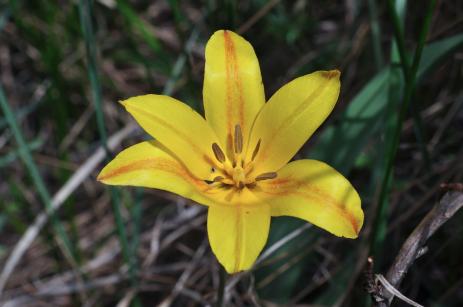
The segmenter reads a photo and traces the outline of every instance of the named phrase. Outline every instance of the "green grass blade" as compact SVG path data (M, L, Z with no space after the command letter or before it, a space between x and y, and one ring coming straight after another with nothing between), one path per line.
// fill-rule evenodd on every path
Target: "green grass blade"
M145 41L152 50L156 53L163 53L163 49L161 44L157 38L148 30L149 26L147 23L142 20L132 8L128 2L124 0L117 0L117 5L120 11L129 23L132 26L139 32Z
M381 117L387 102L387 93L390 69L388 68L375 75L358 93L346 109L341 117L341 121L336 125L331 125L324 129L318 140L317 145L310 151L309 158L322 160L328 163L344 174L348 174L354 165L355 162L368 141L377 133L381 127Z
M54 231L56 232L57 238L62 244L58 245L63 247L63 251L68 259L70 259L75 262L75 251L73 246L67 235L61 222L54 212L51 208L51 197L40 174L37 166L33 159L28 146L23 135L12 110L9 105L6 97L3 91L3 87L0 83L0 106L16 141L19 147L18 153L21 159L26 166L27 170L38 193L41 200L44 204L47 211L51 216L51 220ZM4 286L5 285L0 285L0 293Z
M82 31L84 36L86 51L88 72L92 93L92 99L94 104L99 134L102 145L109 155L107 145L107 133L105 128L104 117L102 106L102 97L101 86L98 71L96 43L93 28L92 15L92 0L81 0L79 3L79 11ZM137 286L136 271L136 257L130 251L128 240L127 230L122 217L121 208L121 198L119 192L116 188L110 187L109 189L111 194L113 211L118 235L121 246L123 257L129 269L129 273L133 286Z
M413 84L415 81L417 72L421 61L421 57L423 52L426 40L427 35L429 31L434 10L436 6L436 0L430 0L428 4L427 10L423 24L419 35L418 44L415 51L411 68L411 78L413 78Z
M310 151L308 157L325 161L347 175L353 168L357 159L370 141L376 139L380 132L381 124L374 124L384 122L384 117L387 100L387 92L390 85L390 68L386 68L372 77L352 100L343 113L337 123L327 126L321 133L318 138L316 146ZM417 83L433 70L432 69L436 64L453 52L463 46L463 33L435 42L424 47L422 55L423 59L420 64L417 73Z
M13 150L2 156L0 156L0 169L9 165L15 161L20 155L20 149L16 149L18 150ZM27 146L31 152L38 149L42 147L43 143L44 143L42 139L37 139L28 143Z
M15 118L17 118L19 122L20 121L25 117L36 110L39 106L43 100L39 100L37 101L33 101L29 104L20 109L15 112ZM8 125L8 123L5 118L0 118L0 129L2 129Z
M314 159L325 161L337 169L343 174L348 175L354 167L358 159L363 153L372 159L379 154L375 151L366 151L367 145L371 143L376 144L384 128L386 109L388 102L388 92L391 87L391 68L387 67L372 77L353 99L338 120L333 124L327 126L320 134L317 140L317 144L310 151L308 157ZM436 64L458 48L463 47L463 35L457 35L425 46L423 52L423 59L420 64L417 74L418 81L431 71ZM279 234L275 237L280 237L289 231L287 222L279 224L277 219L272 225L271 232ZM290 280L289 276L281 286L285 288L293 288L298 281L298 277ZM278 297L286 294L285 290L279 291L278 285L272 288L272 297ZM384 171L379 174L375 174L376 178L382 178ZM403 94L403 88L401 88L400 93L396 93L400 98ZM287 252L287 248L282 248L281 253ZM268 268L276 271L277 266ZM399 82L403 82L402 76ZM282 230L286 227L286 232Z
M425 42L425 38L429 30L430 22L435 6L435 0L430 0L427 8L426 17L421 30L419 40L415 52L412 66L403 69L405 81L405 94L400 108L398 121L394 130L391 142L387 149L385 173L381 185L378 203L377 213L373 225L373 229L371 239L371 248L375 256L381 253L381 248L382 244L377 244L384 240L384 232L380 230L385 227L381 226L383 219L379 218L384 216L387 209L386 203L389 192L390 182L392 174L392 169L399 144L402 127L408 109L410 105L415 88L417 76L416 75L420 61ZM399 52L401 57L402 65L410 65L406 59L405 52L400 52L400 42L399 45ZM400 35L399 23L393 22L396 35ZM403 40L403 37L396 37L397 41ZM389 1L390 9L392 1Z
M403 71L405 82L411 82L411 79L415 77L416 72L412 70L418 63L410 63L409 55L407 53L405 49L405 37L403 27L404 19L402 14L405 10L403 6L398 7L395 1L388 1L388 11L391 16L394 32L395 42L398 50L400 61L400 65ZM424 131L421 117L420 106L412 104L411 111L413 118L415 135L420 146L421 152L426 165L429 165L429 155L426 147ZM416 52L413 60L418 59L418 62L421 55L422 48L424 45L424 38L423 40L423 45L419 51L420 42L416 50L418 52L419 58L416 57L417 53Z
M420 63L417 70L417 78L418 80L422 78L446 55L450 54L459 48L463 47L463 34L458 34L429 44L424 47L422 54L422 59Z
M151 50L157 57L149 65L156 67L160 71L166 73L170 71L171 64L171 60L169 56L165 51L161 43L153 33L151 25L137 15L137 14L133 9L128 1L124 0L117 0L117 6L122 15L126 21L128 25L130 30L133 30L134 34L138 34L148 46Z
M407 52L406 53L405 42L402 23L403 17L400 16L396 8L396 4L394 0L389 0L387 4L388 4L388 10L393 26L395 40L400 57L401 61L401 66L404 75L407 79L410 75L410 64Z
M79 8L81 26L84 37L85 43L87 64L88 74L92 91L92 99L94 103L95 111L97 122L98 130L103 147L109 152L106 145L107 139L107 133L105 127L103 110L102 109L102 98L101 87L99 77L97 70L97 58L96 41L94 35L91 10L92 6L92 1L88 0L81 0Z
M380 25L378 19L377 7L376 0L368 0L368 5L370 17L372 41L374 54L375 64L378 71L382 69L384 65L381 43L381 32Z

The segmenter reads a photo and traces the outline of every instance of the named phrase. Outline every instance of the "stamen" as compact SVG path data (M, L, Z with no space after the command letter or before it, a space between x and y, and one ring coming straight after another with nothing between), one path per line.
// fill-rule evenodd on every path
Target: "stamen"
M243 144L243 140L241 128L239 124L237 124L236 126L235 124L234 142L235 149L235 153L241 153L242 151Z
M218 161L222 163L225 161L225 156L223 152L220 148L218 144L217 143L213 143L212 145L212 149L215 156Z
M224 181L224 177L222 176L216 176L213 180L213 182L222 182L223 179Z
M259 151L261 142L261 140L260 138L253 152L252 156L251 161L253 161L257 155Z
M273 179L277 177L277 173L275 172L267 172L269 173L265 173L258 175L255 179L255 181L260 181L264 180Z
M246 184L246 186L248 189L252 189L256 187L256 182L254 182Z

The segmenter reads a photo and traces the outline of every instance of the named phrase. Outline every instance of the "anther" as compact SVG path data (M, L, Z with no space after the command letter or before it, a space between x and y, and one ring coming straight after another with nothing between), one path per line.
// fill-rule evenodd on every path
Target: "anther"
M245 184L241 181L239 181L238 186L239 189L243 189L245 186Z
M255 181L260 181L264 180L273 179L277 177L277 173L275 172L267 172L269 173L265 173L258 175L255 179Z
M212 149L215 156L218 161L222 163L225 161L225 156L223 152L220 148L218 144L217 143L213 143L212 145Z
M252 162L257 155L259 151L261 142L261 140L260 138L253 152L251 160Z
M217 176L211 181L216 182L220 182L225 178L222 176Z
M246 184L246 186L248 189L252 189L256 187L256 182L254 182Z
M243 144L243 140L241 128L239 124L237 124L236 126L235 124L234 139L235 153L241 153L242 151Z

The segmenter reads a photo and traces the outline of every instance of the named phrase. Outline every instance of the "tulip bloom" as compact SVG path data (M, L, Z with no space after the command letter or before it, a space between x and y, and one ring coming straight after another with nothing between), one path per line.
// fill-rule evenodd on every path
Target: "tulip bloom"
M331 112L338 98L340 89L340 72L336 70L315 72L295 79L282 87L266 103L259 65L253 47L244 39L232 31L222 30L214 33L207 43L203 94L205 118L183 103L171 97L160 95L146 95L129 98L121 103L125 108L154 140L142 142L132 146L119 153L99 174L98 180L106 184L148 187L172 192L208 207L207 226L209 241L213 252L229 274L249 269L253 264L267 241L271 216L291 216L303 219L337 236L356 239L363 223L363 213L359 196L348 180L335 170L323 162L312 160L289 161Z

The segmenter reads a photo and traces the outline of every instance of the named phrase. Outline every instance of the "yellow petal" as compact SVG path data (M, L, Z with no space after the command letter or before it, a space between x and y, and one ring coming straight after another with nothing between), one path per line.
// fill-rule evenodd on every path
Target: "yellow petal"
M267 240L269 231L270 221L270 210L268 204L261 204L257 206L241 206L241 205L221 207L209 207L208 212L207 225L209 241L212 249L218 260L230 274L249 269L253 264L263 248Z
M109 163L105 166L98 176L98 180L106 184L113 185L120 185L135 186L159 189L171 192L192 200L207 206L223 207L238 206L255 206L260 205L260 202L249 189L244 189L237 193L236 190L228 189L218 188L219 184L208 184L203 180L197 178L166 148L157 141L147 141L132 146L122 151Z
M247 151L248 159L252 154L260 139L260 148L255 159L255 174L272 171L276 171L288 162L331 112L338 98L340 88L339 71L320 71L295 79L278 90L265 105L260 112L252 129L250 144Z
M213 152L211 147L213 143L217 143L217 139L214 133L203 117L187 105L171 97L160 95L144 95L130 98L122 102L129 113L131 113L144 130L156 139L178 157L197 178L208 179L211 174L211 166L215 161L213 156Z
M149 141L140 143L132 146L119 153L111 162L106 165L100 173L97 179L105 184L114 185L119 185L136 186L154 188L172 192L205 205L211 205L211 200L204 194L212 193L208 184L192 175L181 163L156 141Z
M290 163L280 170L276 179L262 182L259 186L258 196L271 205L271 216L293 216L303 219L340 237L356 238L362 226L364 217L359 196L348 180L335 170L323 162L312 160L299 160Z
M250 43L235 33L227 30L221 30L214 33L207 43L205 55L206 60L203 92L203 96L206 120L213 128L230 158L232 149L232 138L236 124L240 125L244 138L244 147L249 139L249 133L253 122L257 114L265 102L264 90L258 61L253 48Z

